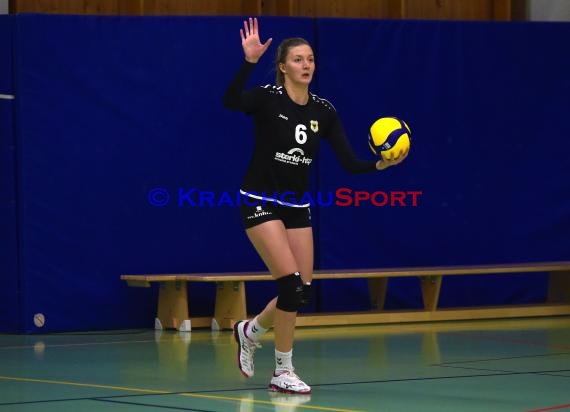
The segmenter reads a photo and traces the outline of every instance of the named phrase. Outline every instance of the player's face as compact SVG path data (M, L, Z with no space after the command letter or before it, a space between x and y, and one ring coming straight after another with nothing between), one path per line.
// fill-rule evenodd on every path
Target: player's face
M307 85L311 82L315 68L315 64L313 52L311 47L307 45L301 45L290 48L289 50L285 64L281 64L281 69L284 73L286 78L293 83Z

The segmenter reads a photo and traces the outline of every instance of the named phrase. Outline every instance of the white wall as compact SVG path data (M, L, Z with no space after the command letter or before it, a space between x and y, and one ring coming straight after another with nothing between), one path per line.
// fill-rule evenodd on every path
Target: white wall
M528 7L528 20L533 21L570 21L570 0L529 0L527 7Z
M9 10L8 4L9 0L0 0L0 14L8 14L8 10Z

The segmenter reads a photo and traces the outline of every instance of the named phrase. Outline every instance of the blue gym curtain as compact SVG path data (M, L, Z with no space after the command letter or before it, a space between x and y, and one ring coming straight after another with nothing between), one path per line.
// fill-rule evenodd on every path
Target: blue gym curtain
M121 17L20 15L18 35L19 58L18 66L21 160L23 282L26 294L25 328L34 332L33 313L44 313L47 322L41 330L93 329L152 326L156 307L155 290L131 289L118 277L123 273L170 273L232 271L264 268L247 240L239 219L236 194L252 148L251 124L244 114L229 112L222 107L222 94L243 59L239 29L244 26L241 18ZM265 30L280 39L288 31L311 37L311 20L284 21L267 19ZM191 286L191 314L208 314L212 308L214 284ZM256 71L252 84L273 82L270 57ZM200 201L212 194L211 203Z
M570 54L561 52L570 33L570 24L403 21L341 21L319 20L319 49L321 62L319 87L335 99L334 104L344 120L354 147L364 156L370 156L366 143L368 128L377 117L394 116L404 119L412 129L412 150L405 164L376 175L350 177L342 172L328 154L323 156L320 189L329 191L343 186L357 190L404 191L422 191L415 208L410 197L405 207L374 207L368 203L360 207L330 207L321 209L320 233L321 265L325 267L379 267L525 262L568 259L570 255L570 167L568 160L570 125ZM441 305L540 300L544 298L545 278L530 275L517 277L444 279ZM412 279L390 281L388 306L416 306L420 300L419 281ZM325 308L332 309L341 298L335 299L339 286L329 282L323 293L331 298ZM367 290L361 285L354 288L354 306L366 304Z
M242 17L132 17L17 15L15 33L0 18L0 29L15 35L15 101L1 101L2 136L12 136L11 109L15 106L18 123L16 138L2 139L3 174L1 219L9 230L2 238L9 292L2 292L2 308L24 306L11 317L2 312L2 327L29 332L153 327L156 290L127 288L119 274L261 270L263 266L244 234L234 199L252 150L251 121L243 114L226 111L221 104L223 90L243 59L239 34ZM570 111L570 58L563 51L570 34L569 24L486 23L282 18L263 18L262 37L272 36L275 42L257 69L249 85L273 83L272 60L277 45L284 37L303 36L313 43L318 61L313 92L332 101L342 118L354 149L361 158L373 158L367 146L368 127L380 116L398 116L412 128L412 152L404 165L372 175L349 176L342 170L325 142L314 170L314 190L326 194L340 188L365 191L421 191L416 207L326 206L314 208L318 268L467 264L569 259L570 242L570 167L567 161L570 127L565 117ZM517 276L512 279L446 279L442 293L442 305L531 302L545 297L545 277ZM364 281L320 283L316 310L367 309L368 297ZM416 278L390 283L388 307L418 306L421 296ZM214 285L190 285L191 314L210 314L213 306ZM248 285L249 311L258 311L275 292L273 283ZM34 313L44 313L47 322L41 330L32 323ZM10 48L9 37L1 36L1 54ZM8 70L9 60L1 59L0 70Z

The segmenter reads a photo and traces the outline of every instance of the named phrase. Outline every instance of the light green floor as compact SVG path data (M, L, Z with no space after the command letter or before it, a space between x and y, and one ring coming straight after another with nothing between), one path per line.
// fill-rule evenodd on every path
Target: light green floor
M427 324L298 329L294 360L299 375L314 388L310 396L271 395L266 389L273 365L272 335L268 333L256 355L256 376L248 381L236 369L236 348L231 332L215 332L200 330L189 333L144 331L117 331L101 333L36 335L32 336L0 335L0 412L113 411L349 411L547 411L570 410L570 317L547 319L435 323Z

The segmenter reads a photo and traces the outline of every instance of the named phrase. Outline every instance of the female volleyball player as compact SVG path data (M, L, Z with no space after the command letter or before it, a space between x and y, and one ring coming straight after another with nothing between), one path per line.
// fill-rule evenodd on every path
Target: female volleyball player
M392 160L372 161L359 160L354 154L347 140L337 113L331 103L309 92L309 88L315 69L315 58L308 42L301 38L285 39L277 49L276 64L276 84L244 90L248 77L271 43L271 37L264 43L260 42L258 20L250 18L240 31L245 60L224 95L224 106L230 109L242 111L252 116L255 128L255 146L253 156L240 191L243 196L241 213L247 235L277 283L278 293L254 319L237 322L234 327L234 335L238 345L238 366L244 377L254 376L254 354L261 336L273 325L275 336L275 369L269 385L270 390L291 393L309 394L312 389L294 373L292 354L296 316L299 308L310 299L313 268L313 238L309 205L300 201L308 189L310 164L316 155L320 138L327 140L344 168L351 173L362 173L385 169L404 160L407 152Z

